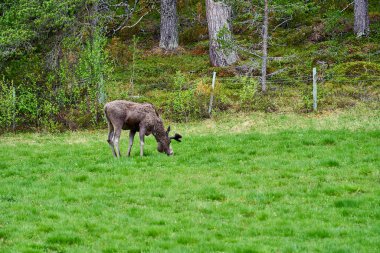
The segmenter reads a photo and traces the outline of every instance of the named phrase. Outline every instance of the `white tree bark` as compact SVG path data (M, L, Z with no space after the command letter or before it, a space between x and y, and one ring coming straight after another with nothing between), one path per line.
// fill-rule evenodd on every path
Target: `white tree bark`
M231 41L231 25L230 21L232 12L231 7L222 2L216 2L212 0L206 0L206 13L208 25L209 39L209 47L210 61L213 66L227 66L234 63L239 59L235 50L236 49L228 48L228 50L224 50L218 42L218 34L221 29L226 28L228 32L223 35L223 39L227 41Z
M368 4L368 0L355 0L354 9L355 18L354 27L354 31L357 36L357 37L368 36L369 34L369 25Z
M161 0L161 15L160 36L160 40L159 47L165 50L175 50L178 46L178 28L177 5L177 0Z

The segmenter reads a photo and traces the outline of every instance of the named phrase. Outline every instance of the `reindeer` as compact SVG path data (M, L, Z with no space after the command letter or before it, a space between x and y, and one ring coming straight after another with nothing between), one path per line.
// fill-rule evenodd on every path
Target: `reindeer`
M153 134L158 144L157 149L160 153L164 152L169 156L174 154L174 153L170 145L172 139L181 142L182 136L176 133L173 137L169 137L170 125L166 131L165 130L162 119L159 116L153 105L148 103L138 103L122 100L116 100L106 104L104 110L108 125L109 132L107 140L115 157L120 157L119 141L122 129L125 130L130 130L129 137L129 146L127 156L130 156L131 150L136 132L139 132L140 142L140 156L143 157L144 137Z

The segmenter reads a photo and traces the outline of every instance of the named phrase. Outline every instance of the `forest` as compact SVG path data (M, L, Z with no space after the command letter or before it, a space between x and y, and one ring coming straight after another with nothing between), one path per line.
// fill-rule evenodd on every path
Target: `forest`
M295 253L314 252L345 253L380 252L380 0L47 0L0 0L0 253L174 252Z
M318 100L318 112L349 108L362 104L378 110L380 77L380 1L320 0L223 1L171 0L3 0L0 4L0 128L3 132L16 131L61 131L104 127L103 107L105 102L116 99L153 103L165 118L175 122L186 122L210 117L209 104L211 93L214 97L213 113L235 113L247 111L309 113L313 111L312 85L313 81L312 68L317 68ZM216 72L215 91L211 87L213 72Z

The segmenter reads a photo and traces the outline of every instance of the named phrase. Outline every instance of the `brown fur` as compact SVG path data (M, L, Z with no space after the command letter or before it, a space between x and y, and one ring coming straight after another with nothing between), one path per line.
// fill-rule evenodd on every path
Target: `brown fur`
M118 144L120 138L121 130L130 130L130 140L128 152L129 157L131 149L133 143L133 139L136 132L139 132L140 138L140 155L143 156L144 137L153 134L158 144L158 148L159 152L164 152L169 155L174 154L170 147L170 138L165 130L163 123L156 110L152 104L146 103L142 104L123 100L116 100L106 104L104 108L105 114L108 124L109 129L108 142L115 157L120 156L120 152Z

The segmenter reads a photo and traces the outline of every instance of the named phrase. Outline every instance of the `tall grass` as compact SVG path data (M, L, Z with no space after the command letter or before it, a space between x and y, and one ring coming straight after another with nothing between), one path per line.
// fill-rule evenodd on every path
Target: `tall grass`
M255 114L231 118L227 116L201 123L173 126L184 135L183 143L172 143L176 156L170 157L158 153L153 138L147 137L145 157L138 157L138 140L134 147L132 157L118 160L113 158L106 142L106 132L82 132L53 135L31 134L7 135L0 138L0 252L211 252L215 251L234 252L378 252L380 248L380 149L379 112L308 116ZM125 155L127 135L123 134L121 143Z

